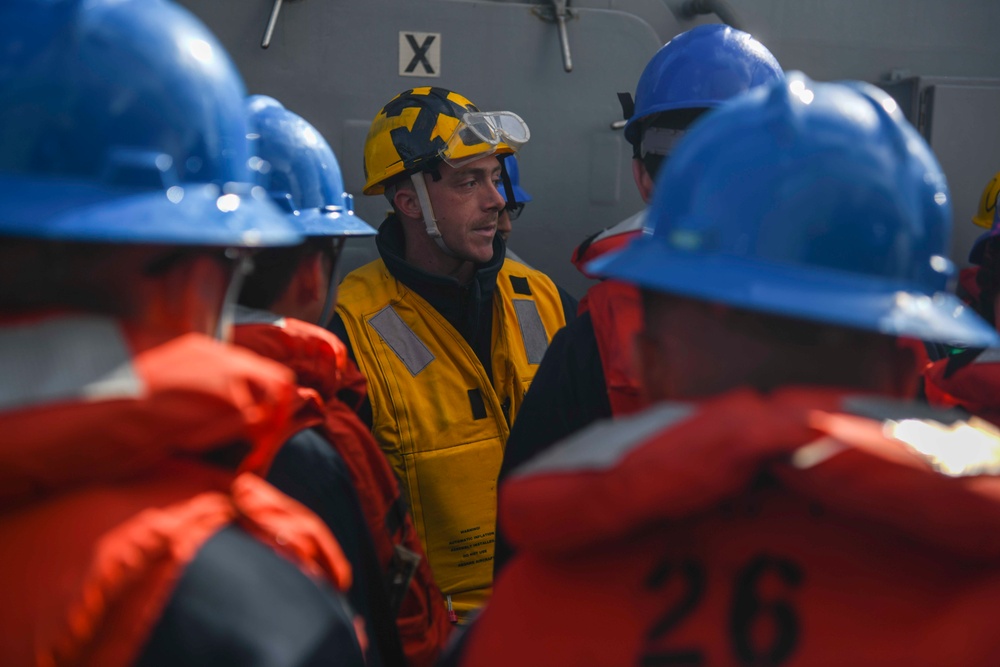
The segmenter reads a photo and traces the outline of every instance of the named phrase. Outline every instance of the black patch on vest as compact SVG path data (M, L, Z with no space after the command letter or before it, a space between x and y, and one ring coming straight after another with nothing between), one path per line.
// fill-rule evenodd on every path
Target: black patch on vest
M486 417L487 413L483 397L478 389L470 389L468 392L472 413L473 419L476 420L482 419Z
M521 295L531 296L532 293L526 277L510 276L511 285L515 293Z

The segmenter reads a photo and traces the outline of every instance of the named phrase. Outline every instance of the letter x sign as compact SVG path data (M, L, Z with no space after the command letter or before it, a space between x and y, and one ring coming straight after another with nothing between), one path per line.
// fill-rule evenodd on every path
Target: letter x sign
M440 77L440 68L441 58L440 53L441 33L401 32L399 34L399 76Z

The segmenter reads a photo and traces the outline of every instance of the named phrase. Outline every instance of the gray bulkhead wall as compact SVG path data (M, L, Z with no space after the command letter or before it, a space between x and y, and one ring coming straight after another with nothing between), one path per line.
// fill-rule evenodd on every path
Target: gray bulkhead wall
M321 129L336 151L359 215L377 226L387 209L384 198L362 196L362 145L371 118L391 96L409 87L433 85L456 89L485 109L508 109L519 113L531 126L532 138L521 154L522 185L535 197L515 226L510 246L526 261L543 270L578 296L588 284L568 262L572 250L581 239L636 212L642 205L632 182L628 146L611 124L622 117L616 92L633 90L642 68L658 47L676 33L718 17L681 18L675 11L681 0L570 0L566 25L573 71L566 73L556 24L542 19L551 3L501 0L285 0L267 51L260 46L273 0L180 0L212 28L240 66L250 92L272 95ZM742 26L767 45L786 69L799 69L819 80L858 79L879 83L889 77L959 77L1000 78L1000 42L993 33L1000 20L1000 0L729 0ZM956 96L937 95L952 104L933 128L932 142L939 151L953 191L957 234L952 257L961 264L977 229L968 222L982 187L1000 165L1000 142L990 94L960 98L975 99L976 109L955 107ZM417 44L424 45L429 34L437 35L424 55L440 76L427 76L424 61L412 68L419 76L400 76L415 54L401 33L412 33ZM353 241L347 246L352 268L375 256L373 242ZM969 121L952 133L950 124L964 117Z
M646 22L631 14L603 9L581 9L568 24L573 71L565 73L556 25L542 20L531 5L505 2L467 2L444 0L296 0L283 5L269 49L259 47L272 4L270 0L186 0L185 4L207 22L233 56L245 78L249 92L273 95L322 131L339 157L348 190L355 195L356 212L377 227L387 211L386 199L361 195L363 142L371 121L383 104L400 91L417 86L442 86L462 93L483 109L508 109L520 114L530 126L532 138L521 154L522 182L534 199L515 226L511 247L527 262L546 271L568 290L582 295L587 283L568 261L573 248L583 237L630 215L642 206L631 178L628 146L612 124L623 116L615 93L632 89L646 62L660 45L661 39ZM436 34L440 50L439 76L400 76L400 32ZM357 266L362 255L375 258L372 242L352 241L345 250ZM416 42L424 45L426 37L418 34Z

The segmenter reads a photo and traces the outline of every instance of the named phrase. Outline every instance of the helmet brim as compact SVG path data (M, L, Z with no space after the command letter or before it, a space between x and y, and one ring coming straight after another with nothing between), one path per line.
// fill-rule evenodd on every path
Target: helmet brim
M710 256L672 250L661 240L641 237L619 252L600 257L585 268L590 274L618 279L649 289L760 312L897 336L967 347L988 347L1000 344L998 333L955 296L942 292L930 297L911 289L908 285L882 280L875 287L870 277L835 271L771 263L731 256Z
M191 184L168 191L154 190L140 192L71 181L57 182L8 175L0 179L0 214L3 218L1 230L4 236L65 241L231 247L265 247L295 245L304 239L260 188L252 189L241 187L240 194L226 193L214 184Z
M352 212L330 211L313 210L303 211L294 217L294 222L307 237L361 237L374 236L378 231Z

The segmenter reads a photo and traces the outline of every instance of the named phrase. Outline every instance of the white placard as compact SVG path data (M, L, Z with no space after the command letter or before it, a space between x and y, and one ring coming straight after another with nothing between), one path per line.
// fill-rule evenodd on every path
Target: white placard
M441 33L404 32L399 33L399 76L440 77L441 63L440 49L441 39Z

